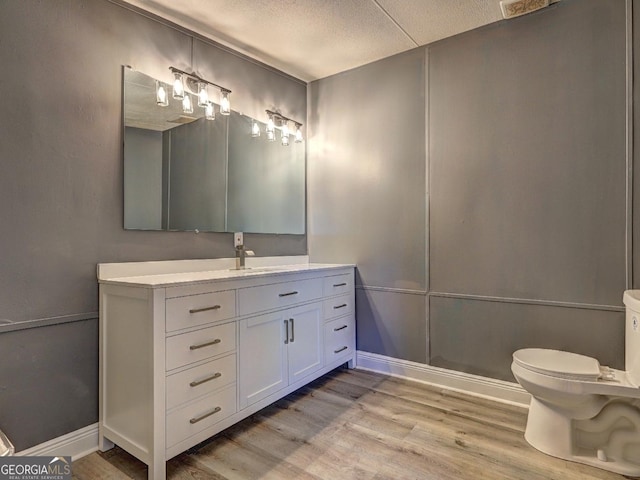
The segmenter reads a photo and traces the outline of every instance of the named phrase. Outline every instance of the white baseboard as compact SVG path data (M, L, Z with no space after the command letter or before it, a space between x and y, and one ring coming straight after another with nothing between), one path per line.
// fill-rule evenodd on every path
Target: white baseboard
M419 363L362 351L357 351L356 363L358 368L377 372L421 382L493 400L525 407L529 406L531 396L519 384L427 365Z
M16 453L15 456L71 456L72 460L76 460L98 450L98 423L96 423L56 438L22 451Z

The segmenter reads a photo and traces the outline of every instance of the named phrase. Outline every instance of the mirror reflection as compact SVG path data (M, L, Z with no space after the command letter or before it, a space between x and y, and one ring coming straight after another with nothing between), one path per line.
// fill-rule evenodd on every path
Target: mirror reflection
M305 230L305 142L284 146L278 141L267 141L264 122L257 122L262 133L258 138L251 135L253 119L234 111L228 116L220 115L218 105L214 105L215 120L205 119L205 110L194 104L193 113L184 113L181 101L171 99L171 87L167 86L169 98L168 106L156 105L156 80L142 73L124 67L124 229L230 232L239 231L255 233L303 234Z

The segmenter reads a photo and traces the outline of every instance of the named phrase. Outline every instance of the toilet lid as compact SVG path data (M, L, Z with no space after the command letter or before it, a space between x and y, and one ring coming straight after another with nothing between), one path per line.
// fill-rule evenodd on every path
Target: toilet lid
M513 355L514 362L522 367L535 372L557 377L576 380L596 381L601 375L600 365L597 359L578 354L550 349L529 348L516 351Z

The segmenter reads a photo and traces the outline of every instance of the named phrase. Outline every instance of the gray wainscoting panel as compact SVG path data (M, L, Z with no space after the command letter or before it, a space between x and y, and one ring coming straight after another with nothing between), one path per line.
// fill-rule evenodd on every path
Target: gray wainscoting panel
M357 263L360 280L364 285L425 290L425 91L425 50L420 48L349 71L310 84L309 102L311 134L308 143L308 230L310 255L313 261Z
M430 365L515 382L510 370L513 352L518 349L530 347L547 348L569 351L597 358L603 365L624 370L624 312L589 310L585 309L497 302L431 296L429 305L430 345Z
M430 278L432 291L620 306L626 278L625 237L626 138L625 1L568 0L533 15L498 23L429 46Z
M364 351L426 364L427 358L426 296L422 294L412 294L357 288L356 293L357 333L357 349Z
M0 430L6 433L18 451L22 450L97 422L98 418L98 319L93 319L37 328L9 332L0 334Z

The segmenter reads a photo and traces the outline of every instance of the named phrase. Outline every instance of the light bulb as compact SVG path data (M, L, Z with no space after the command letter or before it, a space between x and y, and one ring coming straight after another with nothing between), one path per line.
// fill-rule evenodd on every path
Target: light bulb
M208 99L207 84L204 82L199 82L198 85L198 106L206 108L209 104Z
M225 115L229 115L230 113L230 101L229 96L230 92L226 90L221 90L220 109L220 114Z
M269 118L266 127L266 132L273 132L275 131L275 127L273 117L270 113L269 116Z
M215 120L215 112L214 105L212 102L208 102L205 108L205 118L208 120Z
M295 142L297 143L301 143L303 141L303 137L300 124L296 124L295 138Z
M162 106L168 106L168 97L166 89L164 85L164 84L157 80L156 81L156 99L157 105Z
M183 111L184 113L188 113L189 114L193 113L193 105L189 94L185 94L182 101Z
M174 72L173 93L173 99L183 99L185 95L185 91L183 77L182 73L178 72Z
M290 134L288 126L286 121L285 121L282 126L282 131L281 129L282 134L281 139L281 144L284 146L288 146L290 142L289 134L290 136Z
M271 130L266 132L267 136L267 140L270 141L275 141L275 131Z
M254 119L252 123L251 136L254 137L259 137L260 135L260 128L258 122L255 120Z

